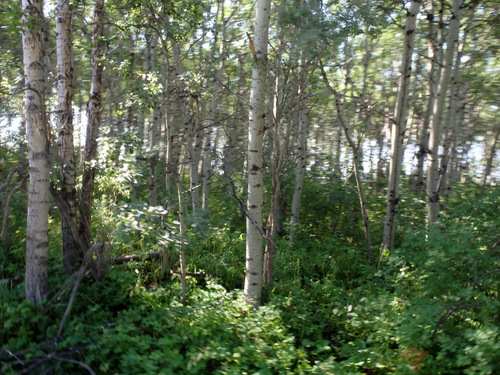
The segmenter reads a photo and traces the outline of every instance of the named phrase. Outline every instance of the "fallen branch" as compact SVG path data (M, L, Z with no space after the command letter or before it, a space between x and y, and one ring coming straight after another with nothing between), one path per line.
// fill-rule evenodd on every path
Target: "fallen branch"
M133 261L138 261L146 259L161 259L163 256L163 252L152 252L142 255L133 255L117 256L112 259L112 263L117 264L121 264Z
M71 311L75 299L76 293L86 271L91 265L93 260L93 254L101 251L104 246L103 242L99 242L95 244L85 253L84 260L77 274L73 287L69 301L62 319L59 326L56 336L56 340L60 339L65 325Z

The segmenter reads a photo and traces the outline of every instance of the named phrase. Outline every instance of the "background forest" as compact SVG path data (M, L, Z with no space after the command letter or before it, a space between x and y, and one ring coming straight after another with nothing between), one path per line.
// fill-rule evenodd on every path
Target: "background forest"
M1 0L0 5L0 191L1 205L0 260L0 373L13 374L500 374L500 197L497 147L500 131L500 5L498 1L456 0L423 1L219 0Z

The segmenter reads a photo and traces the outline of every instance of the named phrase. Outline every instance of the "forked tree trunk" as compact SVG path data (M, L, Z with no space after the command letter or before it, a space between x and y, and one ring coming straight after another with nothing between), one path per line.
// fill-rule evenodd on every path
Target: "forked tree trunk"
M64 269L67 275L72 273L78 269L83 258L83 250L79 248L77 241L73 236L72 227L76 229L77 221L77 209L75 180L76 170L73 134L74 130L73 123L73 79L71 26L72 22L72 10L69 0L59 0L56 9L56 38L57 52L58 108L59 161L61 188L60 192L62 200L66 203L68 216L63 214L61 218L62 228L63 255Z
M399 190L400 180L404 150L404 140L407 122L409 89L411 73L411 68L416 20L420 7L420 1L412 1L407 15L404 33L403 55L401 67L400 71L401 75L391 133L391 151L385 222L383 238L383 245L382 254L393 249L396 226L396 218L399 201Z
M262 245L263 231L262 227L263 183L263 137L266 113L265 101L266 97L268 68L267 59L269 24L271 0L258 0L256 14L254 39L249 38L250 46L253 58L252 81L250 97L249 114L248 143L247 162L248 174L247 189L248 193L247 202L246 235L246 269L244 291L244 300L252 307L256 308L261 304L263 250Z
M41 0L22 0L21 5L23 16L22 40L25 81L25 105L27 138L30 182L29 187L26 242L26 256L25 293L26 299L34 303L44 300L48 294L48 222L50 179L49 150L49 130L46 117L44 96L45 84L44 74L45 68L42 41L42 32L43 14Z

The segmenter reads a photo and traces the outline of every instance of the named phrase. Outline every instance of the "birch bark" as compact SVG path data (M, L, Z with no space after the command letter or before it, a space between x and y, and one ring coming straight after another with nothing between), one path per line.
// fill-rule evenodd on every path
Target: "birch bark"
M457 45L464 4L464 0L453 0L452 7L452 14L446 39L446 50L443 57L441 72L437 87L436 96L433 105L430 128L429 147L427 169L426 194L427 198L427 223L437 222L440 209L440 201L439 180L440 176L439 153L439 144L441 140L442 120L451 72L452 70L455 47Z
M58 101L59 161L61 188L61 198L66 204L68 215L62 215L61 220L62 227L63 259L65 273L70 274L77 270L83 258L83 251L78 245L71 228L76 228L77 218L76 185L75 186L76 174L75 153L73 135L74 131L73 122L73 77L72 54L72 37L71 33L72 17L72 7L68 0L59 0L56 9L56 45L57 57Z
M383 240L383 249L382 253L393 250L396 225L396 218L399 201L399 188L404 149L403 141L404 141L407 124L409 89L411 74L411 68L416 20L420 7L420 1L412 1L407 14L404 32L404 38L402 64L400 70L401 75L391 133L391 151L386 209L386 213Z
M290 227L290 242L296 242L296 236L297 224L299 223L302 192L304 183L306 163L307 147L308 124L309 120L307 110L303 99L304 81L304 69L302 59L301 62L301 69L298 87L297 100L298 127L297 148L297 152L296 175L292 200Z
M91 60L91 66L92 70L90 92L89 100L87 104L87 117L88 121L84 154L81 199L80 203L82 212L80 216L79 233L82 241L88 249L92 244L91 224L93 197L94 191L95 169L94 163L97 157L97 139L99 134L102 94L102 79L103 71L102 58L104 18L104 8L105 0L95 0L93 33L92 37L93 45Z
M248 193L247 202L246 237L246 269L244 291L244 299L251 306L256 308L261 304L263 251L262 246L262 236L263 232L262 224L263 184L263 136L266 117L266 108L265 104L267 84L268 66L267 60L269 25L271 0L258 0L257 5L253 42L250 38L250 46L253 57L252 80L250 95L247 162L248 174L247 189Z
M25 87L25 106L29 169L29 186L27 224L26 251L25 292L26 299L34 303L44 300L48 294L48 225L50 168L49 161L49 130L46 117L44 93L45 89L45 74L44 53L42 43L42 35L43 13L41 0L21 0L21 7L23 14L22 38Z

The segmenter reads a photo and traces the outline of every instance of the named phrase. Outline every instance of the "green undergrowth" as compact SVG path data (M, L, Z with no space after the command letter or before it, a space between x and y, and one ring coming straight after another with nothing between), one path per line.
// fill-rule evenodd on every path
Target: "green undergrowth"
M51 281L53 288L50 300L37 307L23 300L23 284L1 283L0 319L1 373L96 374L415 374L495 374L500 372L500 303L497 292L500 288L498 193L493 192L467 204L459 201L451 215L444 216L439 224L426 229L406 231L399 247L383 261L379 270L367 261L364 250L339 237L320 242L313 238L300 240L291 246L285 239L278 239L274 267L274 284L264 287L264 304L259 310L249 310L242 301L244 269L244 235L222 229L191 237L186 253L189 271L187 304L183 304L178 275L165 273L159 260L134 262L112 267L103 280L96 282L88 275L84 278L61 338L54 340L68 301L73 279L61 277L62 270L53 265Z

